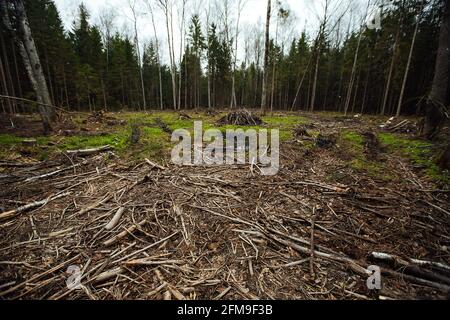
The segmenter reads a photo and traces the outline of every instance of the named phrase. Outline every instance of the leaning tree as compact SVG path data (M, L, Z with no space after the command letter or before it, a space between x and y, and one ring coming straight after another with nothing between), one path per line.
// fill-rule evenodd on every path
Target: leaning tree
M32 34L26 13L23 0L2 0L0 3L0 13L4 27L11 33L19 49L23 64L37 98L39 112L42 118L44 129L44 133L47 134L52 130L51 125L55 118L55 111L50 96L46 81L35 43Z

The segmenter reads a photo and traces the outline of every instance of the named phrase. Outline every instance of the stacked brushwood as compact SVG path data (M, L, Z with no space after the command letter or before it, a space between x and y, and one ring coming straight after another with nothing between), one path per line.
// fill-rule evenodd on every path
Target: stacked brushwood
M246 110L240 110L228 114L219 120L218 123L220 125L240 125L244 126L263 125L264 123L261 118L257 116Z

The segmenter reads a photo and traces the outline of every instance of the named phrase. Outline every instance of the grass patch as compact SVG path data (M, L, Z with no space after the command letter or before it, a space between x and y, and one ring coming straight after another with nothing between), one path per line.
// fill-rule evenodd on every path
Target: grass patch
M413 163L424 171L427 176L437 182L441 182L446 184L450 184L450 172L442 171L436 163L437 156L438 156L433 144L427 141L423 140L406 139L394 134L388 133L379 133L379 141L388 148L391 152L398 153L405 157L409 158Z
M7 134L0 134L0 145L4 146L8 146L21 143L23 140L23 138L22 138Z
M354 169L358 171L364 171L372 177L388 181L392 180L392 176L388 174L386 169L382 162L369 160L364 152L364 145L365 141L363 136L359 133L354 131L344 131L341 135L341 142L347 149L348 154L354 159L350 161L350 166Z
M364 145L364 139L362 135L356 132L352 131L345 131L342 136L343 139L349 143L353 145L352 146L359 149L363 149Z
M252 129L256 130L267 129L270 135L270 129L280 129L280 141L293 140L293 129L298 125L309 123L306 118L296 115L289 114L285 115L275 114L265 116L262 120L268 125L258 126L220 126L216 123L223 113L211 116L201 112L194 112L186 111L182 113L189 115L189 119L180 118L180 112L166 111L158 111L149 113L137 112L113 113L113 117L127 121L127 126L107 126L99 123L98 131L107 131L107 133L91 136L78 135L65 137L54 137L50 138L42 137L35 138L38 146L32 147L40 152L35 154L41 158L49 158L53 154L61 151L94 148L106 145L112 146L119 156L132 159L154 158L160 160L170 155L170 150L176 144L171 142L171 135L164 131L156 125L156 119L161 119L171 130L184 129L188 130L192 136L195 121L203 121L203 130L218 129L225 135L227 129L241 129L245 131ZM16 150L23 150L22 138L11 135L0 135L0 147L1 155L7 154L12 146ZM131 129L133 124L140 124L141 132L140 142L136 145L130 144ZM82 126L89 114L79 114L72 118L76 126ZM50 141L58 144L50 146Z
M0 134L0 146L8 146L21 144L24 140L30 139L34 139L38 145L46 145L50 142L50 138L46 137L25 138L7 134Z
M306 118L299 116L279 116L273 115L275 116L266 116L261 119L271 127L275 128L279 127L280 128L295 128L295 126L303 124L307 124L309 122Z
M270 129L276 129L280 130L280 142L292 140L294 138L293 133L294 128L299 125L303 125L309 123L308 119L304 117L300 116L286 115L281 116L279 115L275 115L271 116L266 116L261 119L267 124Z
M119 151L123 150L127 147L128 143L128 135L121 131L120 133L95 136L73 136L65 138L64 139L59 146L62 150L73 150L91 148L99 147L107 145L114 147L114 149Z

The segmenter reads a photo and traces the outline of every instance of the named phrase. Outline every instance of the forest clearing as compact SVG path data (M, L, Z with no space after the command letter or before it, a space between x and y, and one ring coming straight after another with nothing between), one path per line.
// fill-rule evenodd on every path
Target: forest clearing
M0 0L0 300L446 300L450 299L450 131L449 122L450 2L443 0L313 0L92 0Z
M171 112L142 114L75 114L73 122L67 121L60 133L50 138L39 138L30 146L31 137L20 139L5 133L1 134L1 201L4 213L0 214L1 232L1 256L15 262L1 261L2 281L7 284L0 293L3 298L64 299L273 299L369 299L448 298L448 247L450 243L448 174L440 174L432 160L439 146L415 139L416 119L406 118L407 126L396 128L400 120L382 129L388 119L375 116L349 117L331 113L299 114L276 113L262 117L266 127L281 127L281 167L278 176L262 177L250 166L181 167L170 164L170 135L161 129L161 121L172 129L179 127L192 128L195 119L214 125L225 113L212 116L202 111L182 113ZM383 289L376 293L366 288L366 267L374 264L382 266ZM66 271L71 264L83 267L83 290L67 290ZM139 119L142 125L141 143L131 145L131 124ZM90 155L67 152L107 145L112 148ZM20 119L26 123L15 129L29 132L33 120ZM376 252L391 254L395 260L377 259ZM434 262L417 266L408 258ZM120 211L114 228L105 228ZM329 139L331 144L320 143Z

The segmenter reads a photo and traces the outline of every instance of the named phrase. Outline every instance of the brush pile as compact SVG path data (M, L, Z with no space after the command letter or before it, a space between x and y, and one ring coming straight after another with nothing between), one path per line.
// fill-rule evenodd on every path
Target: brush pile
M250 126L254 126L263 125L264 123L261 118L257 116L246 110L241 110L230 113L219 120L218 123L220 125L231 125Z

